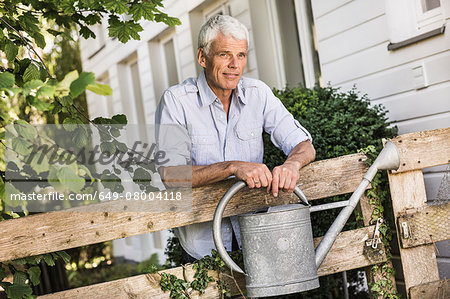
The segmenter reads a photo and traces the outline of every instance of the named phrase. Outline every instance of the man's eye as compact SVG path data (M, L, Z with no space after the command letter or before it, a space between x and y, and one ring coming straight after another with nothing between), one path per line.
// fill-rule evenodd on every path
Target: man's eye
M227 54L226 53L222 53L221 52L220 57L227 57Z

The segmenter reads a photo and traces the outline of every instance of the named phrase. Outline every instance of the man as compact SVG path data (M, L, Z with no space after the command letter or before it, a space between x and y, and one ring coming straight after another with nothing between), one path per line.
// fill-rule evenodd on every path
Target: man
M200 30L197 55L198 63L204 68L197 79L191 78L165 91L156 112L156 125L174 124L186 128L192 145L191 161L192 165L192 188L223 180L231 176L245 181L249 188L264 188L276 197L281 189L293 193L298 177L299 169L315 159L315 154L310 135L293 117L273 94L270 88L259 80L242 77L247 62L248 32L245 26L235 19L229 16L218 15L208 20ZM209 254L214 247L212 235L211 222L191 225L177 229L176 233L184 250L192 257L197 259ZM262 163L263 155L262 129L271 135L271 141L288 156L284 164L276 167L271 171ZM230 251L233 238L240 242L237 220L223 222L223 239L225 247ZM177 177L177 167L161 167L160 172L164 182L170 185L172 178Z

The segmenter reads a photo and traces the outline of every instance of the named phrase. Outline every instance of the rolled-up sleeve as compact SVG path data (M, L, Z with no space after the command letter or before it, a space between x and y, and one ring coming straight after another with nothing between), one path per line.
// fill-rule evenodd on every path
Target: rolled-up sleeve
M271 140L274 145L282 150L287 156L295 146L304 141L309 140L312 142L312 138L310 134L292 115L284 106L280 100L276 97L267 85L263 84L262 88L260 89L262 94L260 96L265 100L264 115L264 130L271 136Z
M164 155L163 159L159 160L164 162L156 166L171 166L186 165L191 163L191 143L188 133L188 129L185 123L185 119L182 105L168 89L163 95L155 113L155 134L157 149L160 154Z

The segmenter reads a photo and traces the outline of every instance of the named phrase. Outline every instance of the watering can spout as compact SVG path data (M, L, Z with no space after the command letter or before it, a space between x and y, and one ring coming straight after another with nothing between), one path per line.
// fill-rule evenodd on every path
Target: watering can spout
M341 211L317 247L316 252L316 264L318 268L322 263L332 246L337 237L342 230L345 224L353 212L361 197L364 193L367 187L371 182L378 170L397 170L400 165L400 157L397 148L393 142L388 141L385 146L364 176L363 179L348 201L348 205Z

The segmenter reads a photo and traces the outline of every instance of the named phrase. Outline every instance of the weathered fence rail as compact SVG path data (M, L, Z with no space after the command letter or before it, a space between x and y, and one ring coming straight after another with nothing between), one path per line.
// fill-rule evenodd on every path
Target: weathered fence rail
M64 211L39 214L0 222L0 262L28 256L72 248L130 236L142 234L212 220L214 211L218 201L226 191L235 181L231 180L192 190L193 203L191 211L181 212L148 213L144 212L88 212L94 209L92 205L70 211ZM363 161L364 155L355 154L347 156L316 162L304 168L300 173L300 186L310 200L346 193L354 191L362 178L367 168ZM277 205L291 201L297 201L295 195L282 194L276 199L261 189L257 190L246 189L238 193L229 204L225 212L225 216L236 215L255 210L261 207L269 205Z
M183 212L148 213L140 212L92 212L70 211L46 213L0 222L0 261L4 261L86 245L211 220L218 200L235 181L231 180L192 190L192 210ZM450 128L399 136L393 140L399 148L402 164L399 170L389 174L395 217L403 215L406 209L423 208L426 199L421 168L450 163ZM299 185L310 200L354 192L368 167L364 164L365 156L361 154L356 154L312 163L300 171ZM325 275L376 264L386 261L386 253L382 246L375 251L365 250L365 238L374 233L374 226L369 226L370 214L370 206L363 196L362 210L366 227L341 233L319 270L319 275ZM170 294L160 291L158 274L146 274L43 296L38 298L75 298L79 297L100 298L110 297L131 298L168 298ZM429 282L442 286L438 281L436 261L433 245L422 245L411 248L400 248L407 289ZM293 195L281 194L279 198L274 198L261 190L242 190L228 203L224 216L238 215L264 206L281 204L298 201ZM212 284L201 298L219 298L220 295L216 285ZM182 267L166 270L181 277L193 269ZM228 278L228 282L233 289L234 285ZM236 279L242 283L242 277ZM417 269L420 269L421 280Z

